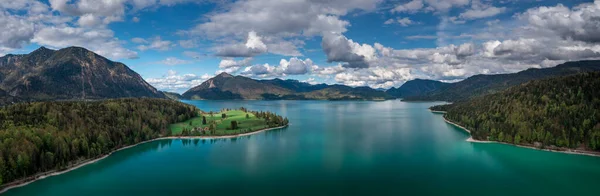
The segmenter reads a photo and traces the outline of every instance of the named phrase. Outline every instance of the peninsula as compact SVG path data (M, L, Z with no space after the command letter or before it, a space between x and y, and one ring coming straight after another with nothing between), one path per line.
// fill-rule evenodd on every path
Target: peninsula
M0 193L11 188L25 185L33 181L49 176L61 174L102 159L116 151L132 147L142 143L163 139L190 138L218 138L243 136L271 129L283 128L288 125L288 119L267 111L252 111L242 108L236 110L224 109L219 112L204 112L193 106L174 100L147 98L128 98L97 101L74 101L19 103L0 108Z

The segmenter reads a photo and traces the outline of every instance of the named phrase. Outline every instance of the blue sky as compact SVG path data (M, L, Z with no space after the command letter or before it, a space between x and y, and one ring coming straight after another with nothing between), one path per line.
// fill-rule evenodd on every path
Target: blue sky
M567 61L600 58L600 23L593 19L600 17L600 1L584 0L559 1L555 0L399 0L395 1L373 0L288 0L284 1L252 0L238 1L216 0L15 0L1 2L0 29L3 33L0 39L0 55L11 53L27 53L41 46L57 49L70 46L82 46L113 60L125 63L157 88L169 91L182 92L223 71L254 78L288 78L315 83L338 83L353 86L369 86L375 88L396 87L411 79L420 78L447 81L457 81L476 74L489 74L513 72L529 68L554 66Z

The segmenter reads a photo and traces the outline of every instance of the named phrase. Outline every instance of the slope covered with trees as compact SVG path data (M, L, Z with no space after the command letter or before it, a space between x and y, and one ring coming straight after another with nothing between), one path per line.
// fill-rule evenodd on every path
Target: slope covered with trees
M0 109L0 182L6 183L42 172L65 168L82 161L101 156L119 148L140 142L171 134L169 125L176 122L184 121L197 115L198 111L195 107L180 102L163 99L136 99L130 98L89 102L55 102L21 103L5 106Z
M449 83L442 82L433 80L416 79L408 81L398 88L393 87L385 91L388 94L397 98L410 97L420 96L432 92L439 90L446 87Z
M488 140L540 147L555 148L573 148L600 151L600 71L580 74L533 81L510 88L502 92L488 95L463 102L456 103L451 105L432 107L432 110L446 110L445 118L461 125L470 130L473 138L480 140Z
M445 101L456 102L488 94L499 92L508 88L514 86L530 81L580 73L596 71L600 71L600 60L591 60L589 61L582 61L568 62L555 67L545 68L532 68L517 73L486 75L476 75L459 82L449 84L443 88L438 89L425 94L408 97L404 97L404 100L415 101Z

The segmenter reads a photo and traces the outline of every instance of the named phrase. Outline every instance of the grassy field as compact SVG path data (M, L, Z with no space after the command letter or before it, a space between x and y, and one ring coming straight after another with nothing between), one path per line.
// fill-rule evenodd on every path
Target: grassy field
M230 135L244 133L249 132L246 130L250 129L254 131L261 129L267 128L267 124L266 124L264 119L260 119L255 116L251 113L247 113L243 111L239 110L224 111L227 117L223 119L222 117L222 113L215 113L211 116L210 114L202 114L197 117L188 120L183 122L172 124L169 127L173 135L178 135L186 128L191 130L198 127L202 128L207 127L214 121L216 123L217 127L215 134L210 133L202 134L200 135ZM231 121L238 121L238 129L230 130ZM202 125L202 116L206 116L207 123L206 125ZM246 114L248 114L250 118L246 118Z

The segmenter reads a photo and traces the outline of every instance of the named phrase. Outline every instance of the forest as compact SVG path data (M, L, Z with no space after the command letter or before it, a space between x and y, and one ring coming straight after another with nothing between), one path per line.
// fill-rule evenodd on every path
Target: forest
M600 151L600 72L585 73L548 79L531 81L497 93L475 98L450 105L434 106L431 110L447 111L444 117L471 130L472 137L479 140L488 140L547 148L566 148Z
M19 103L0 108L0 184L7 183L42 172L63 169L83 161L99 157L119 148L156 138L170 135L169 125L176 122L180 122L197 116L199 112L196 107L179 102L163 99L146 99L128 98L99 101L73 101L51 102Z

